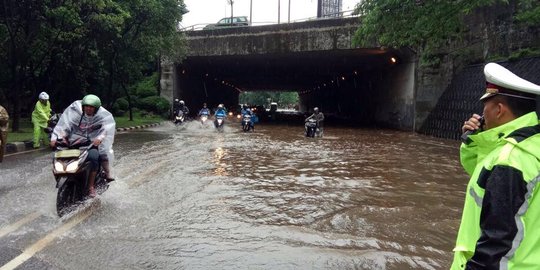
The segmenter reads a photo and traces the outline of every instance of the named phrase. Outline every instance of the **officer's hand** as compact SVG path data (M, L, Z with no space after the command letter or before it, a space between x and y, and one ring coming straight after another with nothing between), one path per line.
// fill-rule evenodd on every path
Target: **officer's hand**
M93 145L96 146L100 145L101 144L101 140L100 139L96 139L93 141Z
M469 120L465 121L463 126L462 127L462 133L467 132L465 131L471 130L473 131L481 128L481 124L480 122L481 116L477 114L473 114L471 118Z
M54 140L53 139L50 143L50 147L53 148L57 147L56 146L56 141Z

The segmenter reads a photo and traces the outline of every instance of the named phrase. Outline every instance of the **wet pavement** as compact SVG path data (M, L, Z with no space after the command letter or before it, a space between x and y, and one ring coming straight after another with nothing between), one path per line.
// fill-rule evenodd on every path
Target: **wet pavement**
M216 132L211 125L202 127L197 121L178 128L167 124L152 129L118 134L115 143L115 172L117 179L106 193L80 207L79 211L61 219L56 216L54 179L51 172L50 153L45 151L9 156L0 167L0 269L23 253L33 255L19 264L18 269L448 269L452 258L452 250L460 218L467 178L459 164L458 141L442 140L400 131L327 127L324 138L310 139L303 137L303 126L258 125L254 133L242 133L238 123L227 126L223 133Z

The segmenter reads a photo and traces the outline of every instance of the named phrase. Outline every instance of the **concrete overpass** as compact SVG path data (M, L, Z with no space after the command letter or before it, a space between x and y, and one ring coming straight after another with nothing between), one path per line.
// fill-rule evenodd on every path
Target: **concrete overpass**
M348 119L362 125L375 125L408 130L415 130L415 74L416 64L413 54L407 51L396 51L372 46L365 48L357 48L353 46L353 36L359 24L358 18L338 18L287 24L247 27L238 27L186 32L188 50L186 59L181 63L173 63L163 64L162 81L162 94L171 100L178 97L185 100L194 109L198 109L203 102L208 102L211 107L223 102L228 107L238 105L238 94L243 91L295 91L300 94L301 110L307 111L317 106L332 119Z

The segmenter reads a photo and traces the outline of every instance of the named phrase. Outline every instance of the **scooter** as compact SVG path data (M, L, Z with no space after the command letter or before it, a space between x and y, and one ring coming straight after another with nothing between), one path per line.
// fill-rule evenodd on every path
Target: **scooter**
M185 116L183 111L179 110L175 117L174 122L175 126L176 124L177 126L182 124L185 120Z
M252 131L254 130L253 123L251 115L247 114L245 114L242 119L242 130L245 132L249 132L251 129Z
M203 113L200 117L200 121L203 126L204 126L206 122L208 119L208 115L204 114Z
M318 131L318 127L317 122L316 120L311 118L312 119L308 119L305 124L305 136L307 137L311 137L311 138L315 137L315 136Z
M56 208L58 216L61 217L73 211L76 207L87 199L87 195L90 172L91 164L87 159L89 150L95 147L88 141L68 146L63 140L59 140L54 154L53 163L53 172L56 182L57 193ZM107 190L109 186L108 182L105 177L105 171L99 166L94 185L97 194L101 194Z
M51 113L51 115L47 124L47 127L44 128L45 134L46 132L49 136L49 140L50 138L52 133L60 118L62 114L58 113Z
M225 116L218 115L220 116L216 116L215 119L214 124L217 130L219 131L223 131L224 124L224 120Z

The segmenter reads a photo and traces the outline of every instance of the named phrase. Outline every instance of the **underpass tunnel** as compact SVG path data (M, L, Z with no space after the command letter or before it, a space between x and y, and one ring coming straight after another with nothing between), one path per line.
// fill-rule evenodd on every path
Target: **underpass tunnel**
M180 97L197 110L206 102L212 108L223 102L227 108L237 108L239 95L242 91L293 91L298 93L300 98L300 111L305 114L311 113L313 107L319 107L326 117L328 123L351 124L359 126L382 126L412 131L414 123L414 76L415 64L407 53L376 49L352 49L346 50L311 52L289 52L273 54L226 56L209 56L189 57L176 67L177 73L177 84L174 95Z

